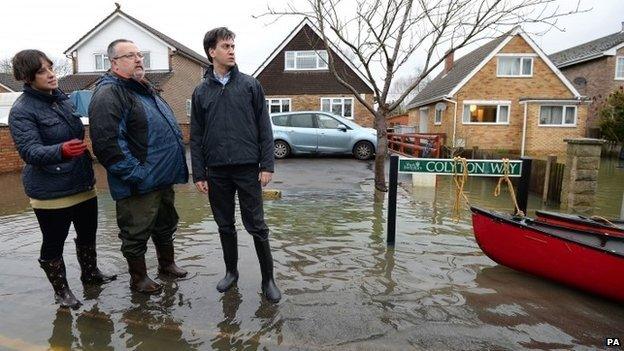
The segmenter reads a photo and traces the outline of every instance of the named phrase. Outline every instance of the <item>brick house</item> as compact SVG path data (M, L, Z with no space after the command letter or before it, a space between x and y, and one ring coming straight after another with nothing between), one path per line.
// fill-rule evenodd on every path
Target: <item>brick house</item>
M421 132L446 133L447 146L471 148L476 146L483 150L495 150L537 156L553 153L564 153L566 145L563 139L583 136L587 115L587 102L524 31L519 26L492 40L455 61L453 53L448 54L445 59L444 70L429 83L408 105L410 125L416 125Z
M22 91L22 83L18 81L15 80L12 74L8 73L0 73L0 93L14 92L18 92Z
M598 124L599 120L599 112L603 105L607 96L612 92L624 86L624 23L622 23L622 30L618 32L552 54L548 57L574 85L580 93L590 98L592 103L589 108L586 134L596 138L599 134Z
M289 34L253 74L261 83L265 92L270 113L294 111L329 111L350 119L363 126L372 127L374 118L372 114L356 99L350 91L340 84L328 67L328 55L332 54L338 74L355 88L366 101L372 104L373 98L373 90L359 70L338 50L333 49L328 53L325 47L319 30L306 18Z
M64 53L72 60L73 74L62 77L59 81L60 88L67 93L77 90L93 88L99 77L111 67L106 52L108 44L115 39L122 38L132 40L143 51L147 79L159 89L163 98L169 103L185 133L185 138L188 134L188 127L190 120L190 98L195 87L201 82L208 60L203 56L135 18L123 12L118 6L113 12L68 48Z

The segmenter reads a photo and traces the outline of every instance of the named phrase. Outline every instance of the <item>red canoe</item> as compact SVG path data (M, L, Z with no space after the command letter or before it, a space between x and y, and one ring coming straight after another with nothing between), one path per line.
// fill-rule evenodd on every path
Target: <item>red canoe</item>
M471 207L474 233L478 244L484 253L493 260L502 265L569 285L593 293L624 302L624 238L574 230L551 225L526 218L518 218L511 215Z
M624 237L624 221L620 220L608 220L608 222L595 217L586 217L578 215L573 215L555 212L542 211L538 210L536 213L536 221L578 230L602 233L615 236Z

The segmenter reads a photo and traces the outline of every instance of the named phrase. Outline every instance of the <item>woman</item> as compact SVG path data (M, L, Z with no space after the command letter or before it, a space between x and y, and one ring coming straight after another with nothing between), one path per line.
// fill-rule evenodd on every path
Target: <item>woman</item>
M22 50L11 60L15 78L24 82L23 94L16 100L10 112L9 123L12 136L21 157L26 163L22 176L25 192L29 197L43 235L39 261L54 290L56 302L63 307L77 308L81 305L68 286L63 258L63 246L68 234L70 224L73 223L77 236L75 240L77 256L81 269L81 280L85 283L101 284L116 279L116 275L104 275L97 267L95 244L95 236L97 228L97 199L94 186L95 182L91 157L84 139L84 128L78 115L73 112L73 107L64 93L58 89L58 83L50 60L43 52L36 50Z

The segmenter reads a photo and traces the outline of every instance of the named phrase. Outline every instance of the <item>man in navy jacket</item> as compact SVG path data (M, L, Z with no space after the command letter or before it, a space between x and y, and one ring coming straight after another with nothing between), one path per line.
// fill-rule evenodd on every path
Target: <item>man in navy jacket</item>
M121 250L128 262L131 278L130 285L133 290L149 294L160 293L162 286L150 279L146 271L145 256L147 240L151 237L155 245L159 263L159 272L176 277L184 277L188 273L176 265L174 259L173 237L177 227L178 217L174 204L173 184L188 182L188 172L181 132L171 108L144 79L143 55L132 41L120 39L112 42L108 48L108 56L111 62L111 70L98 82L89 107L91 137L95 154L102 165L107 169L110 192L116 203L117 218L122 244Z
M191 128L191 152L194 182L199 191L208 194L212 211L219 230L226 269L226 276L216 284L219 291L224 293L238 281L237 261L238 255L234 213L235 207L235 195L237 192L244 227L253 237L262 277L262 292L269 301L278 302L282 296L273 279L273 262L268 238L269 230L264 220L261 186L267 186L272 177L274 162L273 150L274 146L271 124L265 102L264 92L259 82L254 78L239 72L235 62L234 47L235 34L223 26L207 32L204 39L204 49L212 65L207 68L205 79L195 90L192 97Z

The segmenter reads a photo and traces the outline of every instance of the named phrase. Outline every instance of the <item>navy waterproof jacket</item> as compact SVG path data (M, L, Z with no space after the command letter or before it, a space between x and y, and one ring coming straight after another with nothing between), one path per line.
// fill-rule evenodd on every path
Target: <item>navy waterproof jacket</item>
M19 153L26 164L22 174L22 178L26 194L31 198L44 200L64 197L93 189L95 181L92 165L92 159L88 149L82 156L69 159L62 159L61 144L74 138L84 140L84 128L79 115L74 110L66 95L57 89L52 94L42 93L25 84L23 93L14 103L9 114L9 125L12 137Z
M177 183L186 183L188 179L188 170L185 158L185 151L181 132L171 108L155 91L151 86L129 79L124 79L108 72L97 84L89 107L90 129L94 152L101 164L107 169L110 193L115 201L132 196L165 188Z
M265 101L265 96L261 85L255 78L239 72L236 66L230 70L230 79L224 86L215 78L212 65L206 70L205 79L195 90L192 97L190 145L194 182L207 180L208 168L233 165L256 164L263 171L274 172L274 145L272 127Z

